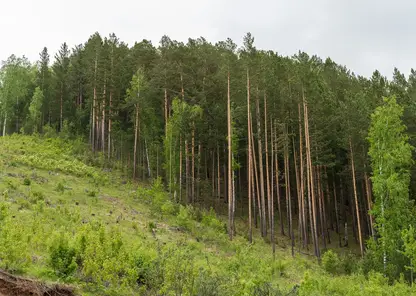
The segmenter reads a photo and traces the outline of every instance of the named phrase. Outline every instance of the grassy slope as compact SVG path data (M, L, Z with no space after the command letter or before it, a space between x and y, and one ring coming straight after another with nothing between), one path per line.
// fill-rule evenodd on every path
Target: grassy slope
M253 295L256 287L264 290L266 281L286 295L295 284L302 284L300 295L369 295L381 295L390 289L377 277L371 285L361 276L342 276L332 279L317 265L312 257L299 255L292 259L289 248L278 247L274 261L271 252L271 248L256 235L255 242L250 246L242 235L237 236L233 242L229 242L222 226L215 218L213 223L199 223L201 219L193 218L191 210L172 210L162 190L125 182L119 173L106 173L75 158L74 154L81 155L82 147L74 153L74 143L65 144L60 140L20 136L0 138L0 190L2 207L10 207L5 219L0 212L3 228L0 232L0 266L49 281L67 281L77 286L81 295L131 295L138 293L153 295L151 291L136 287L135 280L143 270L152 270L144 274L153 285L153 290L168 291L184 289L184 296L189 289L178 286L178 282L184 281L183 287L189 285L189 276L195 282L193 286L210 285L202 280L201 274L208 274L210 279L216 279L215 285L221 285L229 295ZM56 246L59 241L59 233L66 233L64 241L76 251L80 248L80 239L89 231L88 241L93 241L90 252L96 260L84 261L72 275L67 277L56 273L49 263L51 246ZM98 223L102 225L96 233L87 227ZM100 230L106 234L105 242L98 243ZM121 244L116 255L111 253L115 242ZM160 207L152 199L161 200L165 214L161 214ZM152 266L136 264L138 257ZM155 266L163 266L163 272L155 273ZM156 281L160 273L164 274L162 282ZM408 288L396 285L396 291ZM394 295L409 295L410 289L403 293ZM290 245L282 239L280 245ZM244 229L243 221L237 228ZM89 159L86 153L82 160ZM184 274L181 279L176 274Z

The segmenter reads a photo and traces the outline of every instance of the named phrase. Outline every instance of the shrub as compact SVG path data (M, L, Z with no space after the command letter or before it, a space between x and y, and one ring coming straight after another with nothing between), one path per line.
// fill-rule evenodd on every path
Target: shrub
M358 265L357 258L351 253L347 253L341 257L340 263L340 267L344 273L345 273L348 275L352 274L353 272L357 271L358 267Z
M93 190L88 190L87 192L87 196L92 197L96 197L97 195L97 191Z
M18 222L14 219L11 218L7 212L7 207L1 206L1 212L2 218L0 226L0 265L7 270L14 271L22 271L26 267L27 267L30 261L29 250L29 246L28 227L22 223Z
M223 296L225 291L222 291L222 284L223 282L221 277L212 275L211 272L209 272L205 270L200 270L197 277L195 281L195 294L193 295L200 296Z
M58 192L62 194L62 192L63 194L65 190L65 186L60 182L59 182L56 187L55 190Z
M222 231L224 228L224 227L223 223L219 220L218 220L215 212L212 207L209 212L205 212L202 214L202 218L201 223L206 226L209 227L210 227L218 231Z
M255 285L251 288L251 292L250 295L257 296L267 296L271 295L276 296L283 296L283 293L278 289L273 287L270 283L261 281L260 282L253 284Z
M43 193L39 191L33 191L32 195L31 202L35 204L39 201L44 201L45 198Z
M150 232L154 232L152 231L155 230L157 227L156 223L152 221L149 221L148 224L148 228Z
M23 185L28 186L32 185L31 184L31 180L27 178L24 178L23 183Z
M189 210L190 207L189 206L185 207L181 205L179 207L179 212L176 217L176 221L178 225L179 226L187 230L191 230L193 224L192 217Z
M285 261L281 260L276 260L273 265L273 272L276 272L279 276L284 277L286 274L287 267L287 263Z
M329 250L325 252L322 257L322 263L324 270L332 274L336 274L339 273L340 263L340 262L339 258L337 254L331 250Z
M161 294L166 296L167 292L174 292L173 295L191 295L196 275L194 265L194 259L191 253L186 248L179 246L172 250L167 251L169 252L164 268L164 280L162 289L160 290Z
M161 211L163 215L173 215L177 214L177 206L172 202L168 200L169 201L164 202L161 208Z
M56 235L51 241L49 248L49 264L54 270L58 276L62 278L66 278L70 276L75 272L77 268L76 257L77 256L75 248L71 246L69 240L65 235L63 230L60 234Z

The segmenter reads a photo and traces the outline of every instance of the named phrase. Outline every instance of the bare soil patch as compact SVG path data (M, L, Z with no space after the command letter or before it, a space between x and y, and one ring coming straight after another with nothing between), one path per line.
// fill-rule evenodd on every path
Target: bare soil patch
M0 296L71 296L75 295L72 288L67 286L61 285L49 285L33 280L13 275L4 271L0 270Z

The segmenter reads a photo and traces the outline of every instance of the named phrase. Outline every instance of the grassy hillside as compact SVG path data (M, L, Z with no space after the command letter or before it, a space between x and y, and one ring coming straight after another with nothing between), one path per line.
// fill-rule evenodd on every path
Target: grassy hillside
M226 234L225 219L216 216L214 212L190 207L180 206L170 201L159 179L150 184L133 184L117 170L111 172L100 167L100 161L94 160L81 142L71 142L56 138L42 138L18 135L0 138L0 267L11 272L47 281L67 283L75 287L79 295L277 295L416 295L415 291L401 282L389 287L382 275L372 274L366 277L360 271L362 265L348 256L339 256L331 252L324 256L323 263L320 267L311 256L299 254L292 258L284 240L280 240L274 259L269 245L256 234L254 243L249 245L242 230L244 222L241 218L237 224L237 237L230 243Z

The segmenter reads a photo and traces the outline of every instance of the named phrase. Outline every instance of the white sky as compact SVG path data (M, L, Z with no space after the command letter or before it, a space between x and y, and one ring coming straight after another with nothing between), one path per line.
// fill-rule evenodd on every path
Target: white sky
M406 0L389 1L385 0L250 0L119 0L115 1L103 0L0 0L0 30L1 34L0 53L0 60L4 60L13 53L17 55L26 55L31 61L35 61L43 47L47 45L52 59L60 44L65 41L72 47L77 44L84 43L90 35L97 31L104 37L113 32L122 40L131 45L136 41L149 38L156 46L164 33L175 40L186 41L188 37L196 38L202 36L213 43L231 37L237 44L241 44L242 38L248 30L255 36L255 45L259 48L273 50L285 55L291 55L301 50L311 54L317 54L323 59L328 56L338 63L345 65L358 74L368 76L377 68L385 75L390 77L395 65L407 75L412 67L416 68L416 39L413 32L416 27L416 1Z

